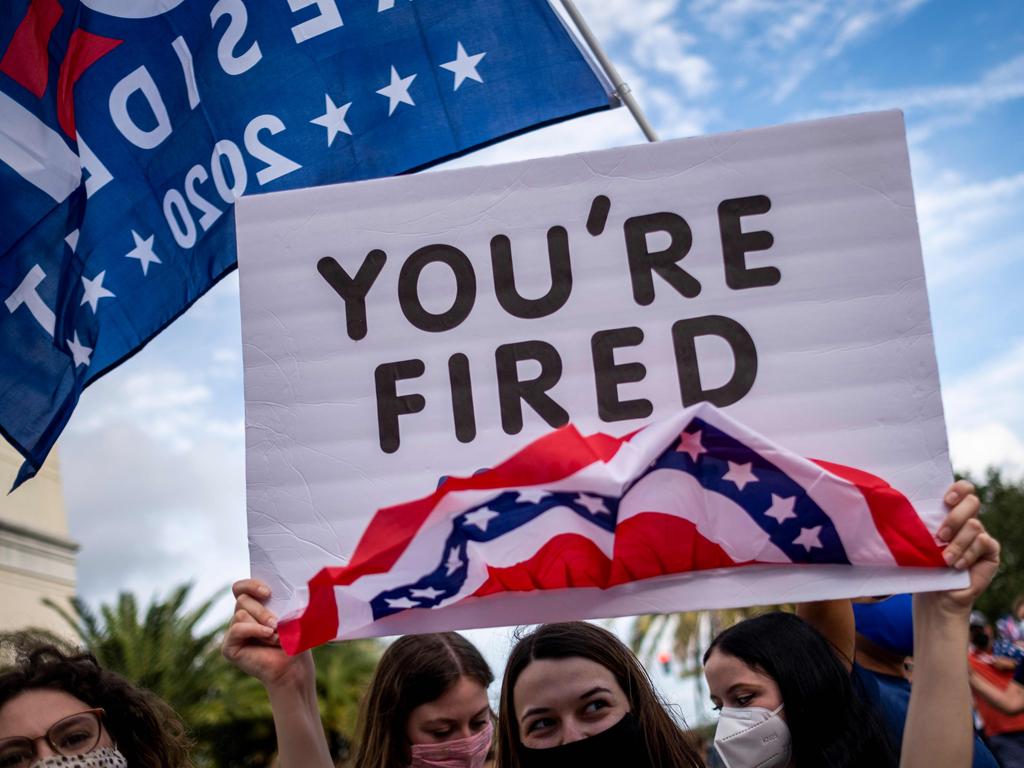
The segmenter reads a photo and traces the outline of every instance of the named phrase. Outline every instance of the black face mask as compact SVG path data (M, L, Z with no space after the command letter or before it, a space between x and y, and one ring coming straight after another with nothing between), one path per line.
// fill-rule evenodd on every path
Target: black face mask
M652 765L639 723L631 711L613 726L591 737L550 748L542 749L519 747L519 757L523 768L572 768L577 765L586 768L645 768Z

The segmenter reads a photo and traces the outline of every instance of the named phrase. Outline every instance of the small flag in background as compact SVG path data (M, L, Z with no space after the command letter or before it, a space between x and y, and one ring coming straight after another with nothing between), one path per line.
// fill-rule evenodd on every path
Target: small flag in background
M343 635L366 634L367 625L402 611L438 608L502 593L581 588L608 588L657 576L757 564L831 564L869 566L945 567L941 550L907 499L881 479L854 468L802 458L776 445L703 402L621 439L599 434L585 437L570 425L538 439L499 466L468 478L449 478L429 497L380 510L371 520L347 567L322 569L309 583L309 604L300 616L281 623L280 636L285 649L292 654Z
M611 93L546 0L371 0L359 3L144 0L12 0L0 16L0 298L0 431L26 458L18 483L35 474L66 423L84 387L131 356L235 266L233 201L246 194L392 175L429 165L540 125L613 106Z

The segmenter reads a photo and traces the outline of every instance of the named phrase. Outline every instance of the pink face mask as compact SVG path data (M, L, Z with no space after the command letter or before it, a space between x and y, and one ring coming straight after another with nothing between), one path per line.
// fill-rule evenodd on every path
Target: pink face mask
M438 743L426 744L415 744L411 746L411 761L410 768L483 768L493 737L493 725L489 721L485 728L475 735L465 738Z

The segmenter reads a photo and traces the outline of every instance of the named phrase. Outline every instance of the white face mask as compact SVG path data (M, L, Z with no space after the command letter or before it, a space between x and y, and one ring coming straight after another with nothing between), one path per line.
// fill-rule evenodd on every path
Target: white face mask
M31 768L127 768L127 760L117 749L104 747L80 756L64 756L56 755L39 760L32 764Z
M722 708L714 740L715 747L727 768L782 768L789 762L791 750L791 737L788 727L779 715L783 707L781 705L774 710L758 707L736 708Z

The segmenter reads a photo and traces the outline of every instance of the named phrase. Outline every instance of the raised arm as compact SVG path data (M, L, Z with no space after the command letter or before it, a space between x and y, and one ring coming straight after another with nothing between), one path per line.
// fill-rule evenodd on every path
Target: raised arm
M314 664L310 651L290 658L280 646L276 631L276 618L261 602L270 597L270 589L259 580L245 579L234 583L233 590L236 600L235 613L222 645L222 653L233 664L262 682L268 693L276 731L280 768L334 768L320 716L316 691Z
M973 732L967 658L969 630L969 615L974 602L992 580L999 564L999 545L972 516L952 537L947 547L947 563L970 573L970 586L961 590L918 594L914 596L914 680L902 747L900 768L970 768L973 752ZM976 508L978 502L969 483L961 481L948 492L947 503L955 509L965 502Z
M1005 689L1001 689L979 674L971 672L970 677L970 684L973 691L979 695L997 709L1008 715L1015 715L1024 712L1024 688L1017 682L1013 682Z
M797 604L797 614L812 626L828 640L847 669L851 669L855 659L856 637L856 624L851 601L846 599ZM967 521L977 517L980 507L972 485L966 481L957 481L950 487L944 500L949 511L939 530L939 537L944 541L951 541L963 529ZM952 566L963 548L959 544L947 546L946 552L947 562Z

